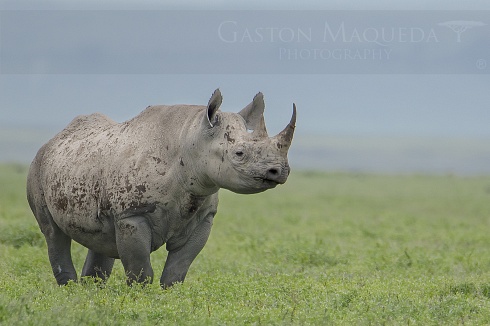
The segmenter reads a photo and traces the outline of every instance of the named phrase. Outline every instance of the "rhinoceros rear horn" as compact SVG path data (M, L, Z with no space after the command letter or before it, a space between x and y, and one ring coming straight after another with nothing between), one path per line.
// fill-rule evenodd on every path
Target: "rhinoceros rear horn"
M287 153L292 141L294 133L296 121L296 106L293 102L293 111L291 119L289 123L284 130L283 130L277 135L273 138L276 140L277 147L282 151L280 152Z
M265 105L263 95L260 91L258 94L256 94L252 102L240 111L238 114L242 116L244 119L248 130L253 130L253 135L259 138L268 137L263 114L264 113Z
M214 126L216 114L222 102L222 97L221 93L219 89L216 89L212 95L208 103L207 107L205 120L207 120L207 123L212 127Z

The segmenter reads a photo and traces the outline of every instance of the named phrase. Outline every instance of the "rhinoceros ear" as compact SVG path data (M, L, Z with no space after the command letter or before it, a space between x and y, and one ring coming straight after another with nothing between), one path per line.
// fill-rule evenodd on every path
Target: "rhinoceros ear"
M207 106L206 115L205 119L210 126L213 127L215 123L215 120L216 114L222 102L222 97L221 93L219 89L216 89L210 99Z
M258 94L256 94L252 102L244 108L237 114L241 115L244 119L246 124L247 129L253 130L256 135L266 137L267 135L263 113L264 113L265 105L263 95L260 91Z

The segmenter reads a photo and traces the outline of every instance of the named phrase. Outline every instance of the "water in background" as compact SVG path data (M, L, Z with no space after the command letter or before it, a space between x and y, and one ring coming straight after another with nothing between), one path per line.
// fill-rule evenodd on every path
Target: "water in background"
M490 174L490 139L462 138L427 138L405 137L392 137L334 136L301 136L296 139L291 150L291 157L292 165L301 168L331 171L359 172L401 174L445 174L468 175L485 175Z
M293 169L365 173L415 174L413 173L432 174L480 175L490 174L490 140L486 139L394 137L380 137L325 135L306 135L296 134L290 152L290 163ZM15 162L29 165L40 147L58 132L60 128L23 128L1 127L0 132L0 162Z

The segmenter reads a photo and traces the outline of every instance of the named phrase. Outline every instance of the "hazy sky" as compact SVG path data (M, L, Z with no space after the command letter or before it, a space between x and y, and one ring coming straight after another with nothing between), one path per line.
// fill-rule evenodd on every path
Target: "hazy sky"
M298 135L320 134L328 136L449 138L490 139L490 1L382 1L365 2L355 1L298 1L211 1L175 2L144 1L0 1L0 128L47 127L56 132L77 115L101 112L118 121L129 119L151 104L206 104L214 89L220 88L224 97L222 111L237 111L249 103L259 90L265 94L267 123L271 133L279 132L289 120L293 101L298 107Z

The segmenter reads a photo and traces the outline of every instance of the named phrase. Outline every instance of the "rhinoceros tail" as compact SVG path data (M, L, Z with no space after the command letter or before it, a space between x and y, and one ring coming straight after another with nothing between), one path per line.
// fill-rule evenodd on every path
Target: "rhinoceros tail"
M39 206L43 204L43 190L41 185L40 174L41 162L44 155L46 145L44 145L38 152L31 164L28 172L26 189L27 191L27 199L31 209L35 216Z

